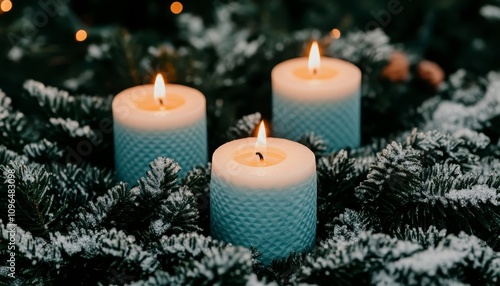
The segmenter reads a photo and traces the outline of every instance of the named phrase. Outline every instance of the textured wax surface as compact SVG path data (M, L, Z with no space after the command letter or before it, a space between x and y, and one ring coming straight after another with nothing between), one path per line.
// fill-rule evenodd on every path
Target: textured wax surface
M259 258L264 264L268 264L275 258L285 258L293 251L310 250L315 245L316 225L316 174L312 175L301 183L284 189L270 189L262 190L246 188L232 185L226 180L212 173L210 194L211 234L213 238L237 245L241 245L246 247L255 246L263 255Z
M179 175L183 176L191 169L196 166L206 164L208 155L206 119L204 118L194 124L186 127L167 131L151 131L139 130L122 125L115 121L114 128L115 164L118 180L126 182L131 186L135 184L139 178L146 175L146 172L150 170L149 163L159 157L166 157L171 158L178 162L182 169Z
M281 137L296 141L302 136L310 132L323 137L328 143L331 148L337 150L346 147L359 147L361 134L360 93L356 90L356 94L348 96L342 99L336 99L326 102L308 102L298 101L285 97L273 92L273 127L274 137Z

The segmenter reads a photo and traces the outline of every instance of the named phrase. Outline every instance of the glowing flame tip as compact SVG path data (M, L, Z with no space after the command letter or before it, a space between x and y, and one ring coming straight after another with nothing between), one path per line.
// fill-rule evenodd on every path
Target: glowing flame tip
M257 150L265 149L267 145L266 135L266 131L264 123L264 121L261 121L258 132L257 141L255 146Z
M163 78L161 74L158 74L155 80L154 89L154 99L161 105L163 105L163 101L166 99L166 94L165 83Z
M320 56L318 44L316 41L314 41L311 47L310 53L309 56L308 66L310 73L314 75L319 71L320 67Z

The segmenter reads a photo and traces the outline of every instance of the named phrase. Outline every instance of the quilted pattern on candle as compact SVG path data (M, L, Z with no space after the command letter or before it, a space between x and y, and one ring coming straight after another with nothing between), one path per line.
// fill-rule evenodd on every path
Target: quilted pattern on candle
M293 251L302 251L311 249L315 243L316 227L316 202L317 192L315 174L299 184L282 189L268 189L264 190L252 189L236 186L216 175L212 174L210 195L211 217L211 237L230 243L247 247L254 246L263 254L260 258L263 263L268 264L275 258L285 258Z
M151 131L139 130L124 126L116 122L114 123L115 159L115 166L118 180L126 182L131 186L135 184L140 177L144 176L149 169L149 163L160 156L174 159L182 168L179 175L183 176L191 169L196 166L206 164L208 155L206 119L202 119L194 124L186 127L167 131Z
M331 148L336 150L348 147L358 147L360 144L361 134L360 94L358 90L356 93L340 100L324 102L308 102L298 101L273 93L273 136L285 138L296 141L302 136L310 132L320 135L326 140Z

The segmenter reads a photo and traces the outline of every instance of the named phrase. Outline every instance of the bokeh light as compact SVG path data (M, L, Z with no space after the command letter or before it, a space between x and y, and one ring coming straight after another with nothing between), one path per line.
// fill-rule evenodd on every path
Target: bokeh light
M183 8L183 7L182 3L181 3L177 1L171 4L170 9L173 14L178 14L182 12Z
M85 30L81 29L82 30L78 30L75 35L76 40L80 42L85 41L87 37L87 32Z
M12 6L12 2L9 0L3 0L0 4L0 10L3 12L7 12L11 10L13 5Z
M331 37L335 39L339 39L341 36L341 31L339 29L333 28L335 29L332 29L330 33Z

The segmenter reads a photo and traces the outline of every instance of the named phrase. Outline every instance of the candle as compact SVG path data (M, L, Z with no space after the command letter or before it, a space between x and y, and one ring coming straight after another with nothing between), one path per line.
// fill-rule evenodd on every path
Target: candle
M149 170L149 163L160 156L172 158L178 162L181 168L180 175L184 175L189 170L198 165L203 165L207 163L207 134L205 109L206 103L204 95L197 90L186 86L171 84L165 85L162 76L158 75L154 85L145 85L129 88L116 95L112 104L114 128L115 166L118 180L127 182L132 185Z
M275 258L285 258L293 251L303 251L311 249L315 243L316 223L316 203L317 197L315 156L309 149L298 143L284 139L272 138L265 138L265 127L261 124L258 138L248 138L232 141L221 146L213 153L210 197L211 227L211 235L216 239L247 247L255 247L263 254L260 258L263 263L268 264Z
M315 41L311 48L309 58L296 58L281 63L274 67L272 71L273 111L273 128L275 136L296 140L307 133L312 132L323 137L334 150L346 147L357 147L360 143L360 100L361 72L355 65L339 59L320 57L318 46Z

